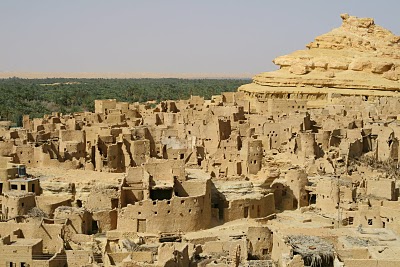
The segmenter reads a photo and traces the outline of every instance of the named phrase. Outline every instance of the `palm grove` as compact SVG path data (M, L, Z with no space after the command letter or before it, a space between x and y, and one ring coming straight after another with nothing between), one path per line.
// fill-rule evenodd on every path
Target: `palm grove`
M117 99L118 101L135 102L145 102L151 100L159 101L168 100L187 99L192 95L197 95L202 96L209 100L212 95L220 94L222 92L236 91L239 86L250 82L246 79L176 79L172 78L158 79L58 79L27 79L12 78L0 80L0 91L3 95L0 99L0 116L1 120L9 120L15 123L16 126L21 126L23 114L28 114L32 117L41 117L45 114L55 112L70 113L84 111L94 111L94 99Z

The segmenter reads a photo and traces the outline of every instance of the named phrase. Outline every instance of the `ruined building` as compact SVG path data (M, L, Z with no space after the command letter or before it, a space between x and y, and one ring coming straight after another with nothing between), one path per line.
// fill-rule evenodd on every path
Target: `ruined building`
M318 267L399 266L400 240L399 163L400 117L400 37L379 26L371 18L358 18L343 14L342 26L318 37L304 49L275 59L278 70L256 75L252 83L239 87L238 91L214 96L209 101L196 95L187 100L165 101L157 103L126 103L113 100L95 100L95 111L70 114L53 113L40 118L24 117L22 128L10 128L7 122L0 133L0 183L1 205L0 240L0 266L119 266L124 267L149 266L249 266Z

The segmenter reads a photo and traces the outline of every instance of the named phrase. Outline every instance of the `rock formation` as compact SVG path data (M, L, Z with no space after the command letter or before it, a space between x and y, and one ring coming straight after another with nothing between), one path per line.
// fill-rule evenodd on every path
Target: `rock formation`
M242 86L239 90L245 92L267 94L275 92L287 94L294 93L300 96L319 95L318 99L327 99L329 93L338 93L344 95L385 96L396 96L400 88L400 37L377 25L372 18L359 18L342 13L341 17L343 21L341 26L327 33L317 37L314 41L307 45L307 49L296 51L291 54L277 57L273 62L281 68L276 71L261 73L255 76L252 84Z
M256 75L253 83L240 88L239 92L228 92L214 96L209 100L196 96L186 100L139 103L119 102L115 99L95 100L95 111L67 114L54 113L40 118L23 117L23 128L10 128L7 122L0 126L0 166L0 266L185 267L271 266L275 267L372 266L400 266L400 168L400 99L398 95L399 38L375 24L372 19L363 19L342 15L343 26L319 37L304 50L275 59L275 63L281 67L278 71Z

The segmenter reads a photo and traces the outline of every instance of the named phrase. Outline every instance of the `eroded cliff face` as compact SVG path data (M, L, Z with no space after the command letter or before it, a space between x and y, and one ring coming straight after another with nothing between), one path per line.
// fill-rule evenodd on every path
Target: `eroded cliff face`
M358 18L344 13L341 17L343 22L340 27L320 36L316 37L314 41L307 45L307 49L296 51L288 55L277 57L273 62L281 68L276 71L261 73L255 76L252 84L241 87L240 91L250 91L254 92L268 90L284 90L295 87L304 87L303 91L327 89L348 89L371 90L378 94L387 93L400 90L400 37L385 29L375 24L373 18ZM356 90L353 94L357 94Z

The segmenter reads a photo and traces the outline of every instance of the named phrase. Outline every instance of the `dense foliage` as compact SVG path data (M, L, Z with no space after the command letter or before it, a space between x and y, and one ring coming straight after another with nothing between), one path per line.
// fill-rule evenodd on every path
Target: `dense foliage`
M117 99L118 101L137 102L143 102L151 100L161 101L169 99L173 100L180 99L187 99L192 95L197 95L202 96L208 99L213 95L220 94L221 92L236 91L239 86L250 82L248 80L218 79L26 79L13 78L0 80L0 116L1 120L10 120L21 126L22 114L28 114L32 117L41 117L44 115L55 111L64 113L68 113L82 111L94 111L94 99Z

